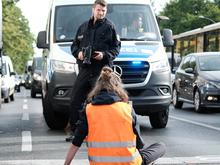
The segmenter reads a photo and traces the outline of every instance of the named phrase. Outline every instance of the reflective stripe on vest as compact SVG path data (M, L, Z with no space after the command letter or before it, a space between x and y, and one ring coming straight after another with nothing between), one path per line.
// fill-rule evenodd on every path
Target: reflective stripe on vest
M111 148L118 147L116 148L120 147L118 148L123 147L136 147L136 141L130 141L126 142L87 142L87 147L92 148Z
M133 161L140 156L139 152L137 150L133 155L129 156L117 156L119 157L115 156L100 156L102 157L98 156L91 156L87 157L89 158L89 161L98 162L96 163L103 162L107 162L105 163L113 162L118 163L131 162Z

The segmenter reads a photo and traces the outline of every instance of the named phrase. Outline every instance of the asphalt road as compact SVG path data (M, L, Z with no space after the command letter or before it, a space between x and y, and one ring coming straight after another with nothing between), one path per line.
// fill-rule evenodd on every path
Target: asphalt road
M0 165L8 164L9 165L38 165L45 164L58 165L63 164L64 158L70 144L64 141L68 133L63 130L59 131L50 130L45 123L42 113L41 95L34 99L30 98L30 91L23 88L22 89L21 93L16 93L15 97L15 101L7 103L2 103L2 107L0 110ZM147 144L161 141L165 143L167 148L166 154L155 163L158 164L220 164L220 110L210 110L201 114L195 113L192 106L188 104L184 104L183 109L174 109L171 104L170 109L170 116L168 124L165 129L152 129L148 119L148 117L138 116L138 120L140 124L143 138ZM84 143L75 157L73 164L80 165L88 165L86 147Z

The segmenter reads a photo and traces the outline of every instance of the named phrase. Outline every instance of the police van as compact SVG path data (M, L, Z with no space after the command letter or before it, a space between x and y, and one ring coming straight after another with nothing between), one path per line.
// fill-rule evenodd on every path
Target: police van
M108 9L107 16L115 25L121 40L122 44L120 53L114 61L114 69L122 74L122 80L137 114L149 116L150 122L153 128L164 128L167 124L169 112L169 107L171 100L171 87L170 68L164 46L172 46L173 42L172 37L172 31L168 29L163 29L163 39L160 33L156 17L152 8L149 0L107 0L108 4ZM71 0L54 0L51 4L46 30L39 32L37 40L37 48L44 48L43 53L44 58L43 62L42 81L42 93L43 113L46 122L51 129L60 129L65 127L68 121L68 117L71 91L78 72L78 67L75 59L70 51L70 46L75 36L77 30L80 24L89 19L91 15L92 11L93 0L83 0L79 1Z

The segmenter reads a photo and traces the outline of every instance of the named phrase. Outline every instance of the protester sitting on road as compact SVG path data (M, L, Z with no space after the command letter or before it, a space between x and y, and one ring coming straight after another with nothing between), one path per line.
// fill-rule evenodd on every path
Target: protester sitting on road
M86 139L88 150L88 158L91 165L101 164L104 165L125 163L128 165L147 165L153 162L160 157L164 155L165 151L165 145L162 143L155 143L149 146L146 146L140 134L139 126L137 123L137 118L132 107L128 102L128 96L125 90L123 89L120 77L109 67L103 67L103 68L94 88L89 94L86 102L85 109L80 112L80 120L78 120L74 138L67 154L64 165L69 165L86 137Z

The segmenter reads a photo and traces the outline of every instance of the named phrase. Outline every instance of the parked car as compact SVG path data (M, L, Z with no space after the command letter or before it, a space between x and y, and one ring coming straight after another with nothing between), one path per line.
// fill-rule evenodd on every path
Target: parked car
M26 63L24 77L25 83L24 81L24 86L26 89L30 89L31 88L32 78L31 73L33 60L28 60Z
M10 98L11 101L14 101L15 85L15 73L13 67L12 62L9 56L2 56L2 82L1 91L1 95L4 100L5 103L8 103Z
M16 74L15 77L15 90L18 92L20 92L20 88L22 84L22 80L21 75Z
M42 66L42 59L43 61L42 57L34 57L33 60L31 74L32 78L31 87L31 97L34 98L35 98L37 93L41 94L42 92L41 78Z
M194 108L196 112L200 112L207 108L219 108L220 106L220 52L204 52L202 53L193 53L186 56L182 61L175 74L175 78L173 86L173 95L172 99L174 107L181 108L184 102L190 103L194 104Z

